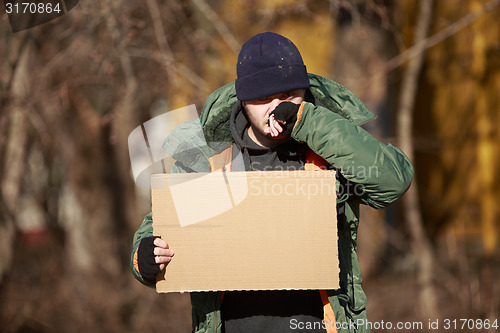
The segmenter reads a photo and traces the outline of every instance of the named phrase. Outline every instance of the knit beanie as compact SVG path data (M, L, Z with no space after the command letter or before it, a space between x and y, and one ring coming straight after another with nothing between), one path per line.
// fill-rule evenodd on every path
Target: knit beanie
M237 98L242 101L252 100L274 95L296 89L309 88L309 80L306 68L299 51L295 45L288 39L278 34L271 32L266 32L255 35L251 38L243 45L238 57L237 70L237 79L235 83Z

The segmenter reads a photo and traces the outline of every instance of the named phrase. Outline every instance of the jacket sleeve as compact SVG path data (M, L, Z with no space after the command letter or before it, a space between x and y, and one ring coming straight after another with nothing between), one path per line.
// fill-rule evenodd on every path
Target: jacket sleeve
M133 243L131 256L130 263L130 268L134 277L139 281L145 285L151 287L155 287L154 283L152 284L145 282L141 275L139 271L138 265L137 252L139 245L142 239L146 237L153 236L153 227L152 223L153 221L152 216L152 212L151 212L145 216L143 221L141 225L135 233L133 239Z
M155 288L155 283L147 283L142 277L139 271L138 262L137 251L140 243L142 239L146 237L153 236L153 215L151 211L150 213L145 216L142 223L134 235L131 255L130 262L130 268L134 277L139 281L145 285L151 287ZM179 165L175 164L174 165L171 170L173 173L178 172L185 172Z
M352 120L345 118L329 109L304 102L299 111L298 120L291 135L296 141L305 142L315 152L340 171L347 181L359 184L363 187L360 197L361 202L375 208L382 208L392 203L402 196L409 187L413 176L413 168L409 160L403 152L391 144L385 144L378 141L370 134L359 126L355 125Z

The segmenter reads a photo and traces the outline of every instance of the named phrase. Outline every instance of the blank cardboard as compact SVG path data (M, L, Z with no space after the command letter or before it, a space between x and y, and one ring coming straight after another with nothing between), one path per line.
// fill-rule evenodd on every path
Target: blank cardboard
M339 289L339 266L338 262L335 171L253 171L251 172L161 174L152 176L152 205L154 234L161 236L176 254L165 270L159 275L156 287L158 292L206 291L225 290Z

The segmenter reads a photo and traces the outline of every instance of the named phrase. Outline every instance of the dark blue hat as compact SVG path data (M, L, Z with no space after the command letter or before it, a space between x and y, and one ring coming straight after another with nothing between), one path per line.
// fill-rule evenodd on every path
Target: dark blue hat
M309 88L309 80L306 69L299 51L295 45L288 39L278 34L270 32L266 32L258 34L251 38L243 45L238 57L237 70L237 79L235 83L237 98L242 101L257 99L296 89Z

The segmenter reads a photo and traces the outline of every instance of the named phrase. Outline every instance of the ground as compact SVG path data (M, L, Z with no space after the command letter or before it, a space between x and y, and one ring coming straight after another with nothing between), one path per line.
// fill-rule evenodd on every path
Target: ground
M0 292L0 325L2 332L136 332L190 332L191 320L189 294L158 294L152 289L143 286L133 279L127 268L120 279L112 281L103 276L91 276L83 278L68 271L61 256L62 247L54 242L47 242L33 246L19 239L16 243L14 264L10 273L2 282ZM469 257L465 260L452 261L442 264L436 277L437 298L440 315L437 329L429 329L429 318L419 319L418 306L419 289L414 277L415 272L410 269L398 269L396 264L364 277L364 287L368 297L368 314L374 332L495 332L499 330L477 329L477 325L500 320L500 287L497 282L500 271L499 261L497 256L488 259ZM406 325L407 329L396 330L397 324Z

